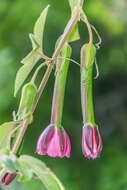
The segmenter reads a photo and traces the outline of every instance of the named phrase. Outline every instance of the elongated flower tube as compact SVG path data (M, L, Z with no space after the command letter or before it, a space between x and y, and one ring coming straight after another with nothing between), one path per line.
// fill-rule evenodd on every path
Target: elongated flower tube
M100 153L102 148L102 144L101 137L99 132L98 127L95 123L94 116L93 102L92 87L92 75L94 59L95 59L96 50L93 44L89 43L89 44L84 45L81 50L81 102L82 106L83 124L82 145L82 151L84 155L88 158L90 158L94 159L98 157Z
M2 184L5 186L9 185L15 178L17 174L15 173L6 173L4 177L2 179Z
M56 70L56 76L54 89L52 105L51 121L49 126L43 131L39 138L37 145L37 153L41 155L43 155L47 154L52 157L62 157L67 156L65 157L70 157L70 154L71 146L69 138L67 134L61 125L62 116L63 108L64 96L66 81L69 64L69 61L64 59L58 59ZM64 57L69 58L71 54L71 50L69 45L66 43L63 47L61 52L61 56Z

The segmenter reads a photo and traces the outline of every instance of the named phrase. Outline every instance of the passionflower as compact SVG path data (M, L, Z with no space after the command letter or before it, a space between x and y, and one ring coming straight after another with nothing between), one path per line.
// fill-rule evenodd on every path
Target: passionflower
M102 149L102 144L101 137L99 131L97 127L93 127L93 126L88 125L84 127L83 126L82 142L82 151L84 155L88 158L90 158L94 159L98 157L99 156Z
M15 178L17 174L15 173L6 173L4 177L2 179L2 184L5 186L9 185Z
M39 138L37 145L37 153L40 155L46 155L46 154L52 157L70 157L70 151L71 149L70 140L68 136L63 127L57 128L52 124L50 124L42 133Z

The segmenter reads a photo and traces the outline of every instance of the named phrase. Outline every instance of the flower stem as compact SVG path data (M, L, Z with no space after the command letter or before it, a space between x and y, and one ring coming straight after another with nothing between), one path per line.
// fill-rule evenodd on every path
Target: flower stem
M35 80L38 74L38 73L43 66L47 65L48 61L44 61L46 62L41 63L36 70L31 80L31 82L35 83L34 82Z
M93 37L92 32L91 25L90 25L88 20L87 17L83 11L83 9L81 13L81 18L86 24L88 29L89 35L89 43L92 43L93 41Z

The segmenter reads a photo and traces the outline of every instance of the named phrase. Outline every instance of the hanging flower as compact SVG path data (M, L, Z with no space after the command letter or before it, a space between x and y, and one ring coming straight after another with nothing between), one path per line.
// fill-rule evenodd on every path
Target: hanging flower
M52 157L70 157L70 151L71 149L70 140L67 134L63 128L62 127L58 128L54 127L53 123L52 125L51 123L42 133L39 138L37 145L37 153L40 155L46 155L46 154Z
M101 137L99 131L97 127L93 127L93 126L88 125L84 127L83 128L82 143L82 151L84 155L88 158L90 158L94 159L98 157L99 156L102 149L102 144Z

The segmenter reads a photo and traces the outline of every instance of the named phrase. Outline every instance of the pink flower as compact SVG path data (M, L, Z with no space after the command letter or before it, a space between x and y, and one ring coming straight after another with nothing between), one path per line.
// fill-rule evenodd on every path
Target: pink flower
M99 131L97 127L89 126L90 125L83 127L82 143L82 151L84 155L88 158L90 158L94 159L98 157L99 156L102 149L102 144L101 137Z
M5 185L5 186L10 184L14 179L16 177L16 173L6 173L4 177L2 179L2 184Z
M70 157L70 151L71 149L70 140L67 134L63 128L57 128L52 124L50 124L42 133L39 138L37 145L37 152L39 155L43 155L47 154L52 157L62 157L67 156L65 157Z

